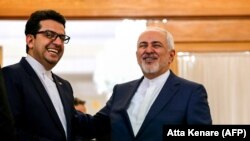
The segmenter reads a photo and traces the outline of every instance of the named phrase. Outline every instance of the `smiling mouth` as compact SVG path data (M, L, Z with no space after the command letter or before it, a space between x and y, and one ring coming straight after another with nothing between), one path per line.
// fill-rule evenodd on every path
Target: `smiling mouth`
M144 62L150 64L154 62L157 58L151 57L145 57L147 58L143 58Z
M50 48L49 50L48 48L48 52L56 54L60 53L59 52L58 50Z

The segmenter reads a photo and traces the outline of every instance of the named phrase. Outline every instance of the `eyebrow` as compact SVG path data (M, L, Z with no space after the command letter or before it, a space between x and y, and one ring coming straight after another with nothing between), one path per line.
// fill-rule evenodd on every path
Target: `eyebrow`
M147 44L147 42L145 41L141 41L143 42L139 42L138 45L141 44Z
M162 42L158 41L154 41L150 43L152 44L156 44L157 43L162 44Z
M153 41L148 44L160 44L163 45L163 43L159 41ZM143 42L139 42L138 45L143 44L147 44L149 43L145 41L141 41Z

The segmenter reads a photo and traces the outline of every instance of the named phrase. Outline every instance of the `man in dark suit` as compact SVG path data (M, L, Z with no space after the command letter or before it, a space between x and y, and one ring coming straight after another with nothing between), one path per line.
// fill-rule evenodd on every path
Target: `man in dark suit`
M212 120L209 105L207 99L207 94L203 85L178 77L170 69L170 65L175 57L174 42L172 35L169 32L159 28L153 27L155 28L149 28L140 35L137 44L137 52L136 50L137 61L144 75L142 78L129 82L121 84L117 84L113 89L113 93L111 97L104 108L99 111L94 117L101 119L102 117L109 116L111 123L111 137L112 141L163 141L163 125L212 125Z
M14 140L14 123L13 118L11 114L7 97L4 83L3 79L1 65L0 67L0 140L3 141L10 141Z
M23 57L20 62L13 65L7 66L2 69L4 77L11 109L14 117L16 133L19 140L24 141L72 141L74 137L74 130L73 123L75 115L73 91L69 82L56 75L51 71L61 58L64 52L64 44L68 43L70 37L65 34L65 18L59 13L53 10L41 10L33 12L26 24L25 30L26 40L26 49L27 57Z

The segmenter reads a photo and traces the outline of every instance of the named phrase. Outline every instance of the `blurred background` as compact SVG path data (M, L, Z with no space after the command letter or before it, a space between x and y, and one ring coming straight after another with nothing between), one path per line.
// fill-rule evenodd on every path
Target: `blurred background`
M148 26L158 26L169 30L174 36L177 55L171 68L179 76L201 83L206 87L208 94L208 98L214 124L250 124L249 102L250 96L250 5L250 1L246 0L241 0L237 1L229 0L212 1L207 0L199 1L175 0L131 0L127 2L112 0L101 1L85 0L86 1L78 0L72 1L68 0L60 1L56 0L52 2L48 0L28 0L20 1L10 0L8 1L0 0L0 59L1 67L18 62L25 54L25 40L24 29L26 21L31 12L37 9L51 8L57 10L67 17L66 29L66 34L71 37L70 42L65 45L65 50L64 55L61 60L53 70L53 72L70 81L74 91L74 95L86 101L87 113L94 114L103 107L112 93L112 89L115 84L124 82L141 77L142 75L135 58L136 42L139 33Z
M99 110L106 102L110 95L113 87L115 83L123 82L141 77L141 73L139 67L137 66L135 53L137 34L146 27L145 20L130 20L127 19L123 20L98 21L88 20L68 20L66 24L66 34L71 37L70 42L65 45L65 50L64 55L57 65L53 68L53 72L70 81L74 91L75 96L86 101L86 105L89 113L93 114ZM13 64L20 61L21 57L26 56L25 47L26 44L24 30L26 22L25 20L0 20L0 43L2 47L2 66ZM12 27L10 29L5 27Z

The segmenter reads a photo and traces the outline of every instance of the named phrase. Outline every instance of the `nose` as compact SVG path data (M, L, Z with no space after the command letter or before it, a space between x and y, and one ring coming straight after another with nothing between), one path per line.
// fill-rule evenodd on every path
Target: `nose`
M145 50L145 52L150 53L154 52L154 48L151 46L147 46Z

